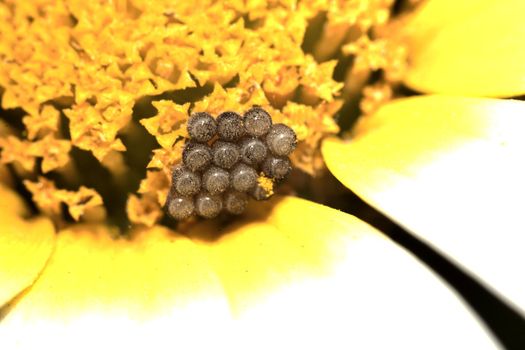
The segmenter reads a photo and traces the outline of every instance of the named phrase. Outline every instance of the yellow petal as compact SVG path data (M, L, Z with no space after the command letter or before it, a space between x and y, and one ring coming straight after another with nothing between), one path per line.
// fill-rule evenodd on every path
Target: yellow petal
M465 0L461 1L447 0L429 0L410 23L402 29L402 35L408 36L409 66L405 81L408 86L419 91L475 96L500 97L521 95L525 93L525 47L521 38L525 37L525 0Z
M353 217L313 203L294 198L283 198L255 207L245 219L221 230L213 220L200 224L189 233L193 242L164 228L157 227L137 233L131 240L111 240L105 227L80 227L60 232L55 254L40 278L3 320L0 335L3 345L26 349L51 347L55 349L124 347L129 348L220 348L238 349L299 348L345 348L382 347L427 348L430 343L436 347L493 348L494 344L460 300L422 265L379 233Z
M46 263L52 251L55 237L52 223L46 219L39 219L29 222L24 221L17 216L26 210L20 198L7 189L0 187L0 308L23 290L32 284Z
M221 323L229 313L227 304L222 298L222 291L205 258L191 241L164 228L157 227L147 231L136 232L132 239L111 239L112 232L104 226L77 226L60 232L57 239L56 250L42 274L34 285L13 308L3 321L0 331L3 344L15 344L21 348L50 347L60 349L72 346L84 348L96 344L104 348L119 347L124 344L137 348L158 348L165 342L180 344L187 343L198 336L204 327L210 328L211 336L222 327ZM216 330L211 329L216 324Z
M489 348L494 346L456 297L421 264L377 231L354 217L320 205L293 197L273 199L263 207L260 202L251 209L249 221L232 225L223 230L220 239L213 239L214 227L208 223L196 228L189 236L207 249L209 260L222 283L234 316L239 322L240 331L260 348L326 348L330 349L369 348L425 348L431 339L435 348L450 348L455 341L466 341L462 346ZM446 336L436 337L436 329L442 331Z
M339 180L369 203L397 221L480 278L484 282L516 305L521 311L525 311L525 280L523 276L525 236L525 224L522 211L525 195L523 159L525 155L525 139L522 132L525 128L525 102L460 97L428 96L398 100L383 107L376 114L364 119L357 127L355 138L347 142L331 139L324 142L322 151L328 167Z

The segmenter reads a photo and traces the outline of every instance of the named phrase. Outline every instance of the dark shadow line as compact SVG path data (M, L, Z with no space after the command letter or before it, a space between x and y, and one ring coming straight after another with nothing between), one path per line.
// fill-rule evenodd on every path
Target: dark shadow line
M409 251L417 258L433 270L453 288L457 291L484 322L502 346L508 349L525 349L525 319L515 310L476 280L433 249L374 208L363 202L363 204L372 215L366 215L361 219L382 232L394 241Z

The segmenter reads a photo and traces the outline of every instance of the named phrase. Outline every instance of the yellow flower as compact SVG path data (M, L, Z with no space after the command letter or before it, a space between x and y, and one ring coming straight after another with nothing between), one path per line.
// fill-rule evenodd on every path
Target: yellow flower
M495 99L525 94L524 50L519 39L525 14L523 1L429 0L417 8L416 1L397 2L394 17L392 0L308 1L83 1L13 1L0 2L0 85L1 99L0 148L0 338L3 348L200 348L221 347L236 348L493 348L498 345L460 297L427 267L362 219L294 195L330 189L323 181L325 166L346 186L481 281L522 315L525 311L525 284L520 276L525 263L519 205L525 197L524 172L519 165L525 149L522 133L525 102ZM216 220L175 223L164 220L163 206L169 191L171 167L180 161L189 113L201 111L217 114L226 110L242 112L258 104L296 131L299 143L291 161L300 172L271 200L251 204L246 214L231 222ZM427 96L408 97L403 85ZM356 214L379 227L363 210ZM355 127L349 128L360 111L362 115Z

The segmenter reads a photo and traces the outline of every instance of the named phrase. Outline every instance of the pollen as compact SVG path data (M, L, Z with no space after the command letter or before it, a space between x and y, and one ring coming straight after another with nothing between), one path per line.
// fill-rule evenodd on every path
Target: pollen
M264 176L265 175L260 175L257 180L257 184L253 190L251 192L251 196L255 199L259 201L264 200L270 197L274 194L274 181L268 177Z

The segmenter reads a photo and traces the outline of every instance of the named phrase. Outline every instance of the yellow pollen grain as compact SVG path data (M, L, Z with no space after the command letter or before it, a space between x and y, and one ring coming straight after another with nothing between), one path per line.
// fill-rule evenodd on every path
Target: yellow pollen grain
M274 184L273 180L263 175L260 175L257 180L259 186L264 189L266 194L267 194L267 198L273 195L274 194L273 187L274 189Z

